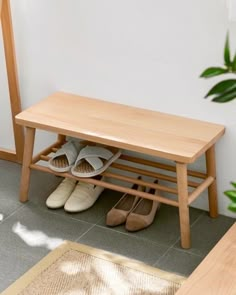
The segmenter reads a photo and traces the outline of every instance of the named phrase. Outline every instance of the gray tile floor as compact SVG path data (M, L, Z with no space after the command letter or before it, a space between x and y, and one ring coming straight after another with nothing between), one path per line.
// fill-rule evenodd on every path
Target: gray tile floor
M192 247L189 251L181 249L180 245L178 212L177 208L162 205L153 225L146 229L135 233L128 233L123 226L112 228L106 227L105 222L106 212L120 199L121 194L110 190L105 190L94 206L85 212L74 214L65 213L63 209L55 210L49 210L45 205L45 201L48 196L57 186L61 179L55 176L36 171L32 172L30 191L30 201L24 204L18 202L18 197L21 169L20 165L0 160L0 291L2 291L49 252L55 246L65 239L82 243L140 260L146 263L165 270L188 276L196 267L221 237L235 221L233 218L222 216L216 219L210 219L205 211L191 208L191 223Z

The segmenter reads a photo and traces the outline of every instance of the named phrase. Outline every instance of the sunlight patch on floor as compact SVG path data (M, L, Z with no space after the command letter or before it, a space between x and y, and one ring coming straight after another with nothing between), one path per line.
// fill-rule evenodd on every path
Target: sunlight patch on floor
M75 275L79 273L81 268L81 267L78 263L70 261L66 261L66 262L64 261L60 266L60 270L64 273L68 274L69 275Z
M12 230L15 234L16 234L27 244L33 247L42 246L50 250L53 250L64 242L64 240L57 238L47 236L46 234L41 231L37 230L30 230L19 222L18 222L13 225Z
M52 266L58 271L57 276L61 276L61 280L71 281L70 290L65 294L95 294L96 290L98 294L112 294L116 295L125 294L174 294L170 291L173 287L170 280L163 279L153 274L148 275L141 270L132 269L131 264L128 266L123 266L117 262L107 261L100 257L92 256L79 252L78 257L74 254L69 257L69 252L60 257L62 261L57 260L57 265ZM69 278L69 276L73 276L73 278Z

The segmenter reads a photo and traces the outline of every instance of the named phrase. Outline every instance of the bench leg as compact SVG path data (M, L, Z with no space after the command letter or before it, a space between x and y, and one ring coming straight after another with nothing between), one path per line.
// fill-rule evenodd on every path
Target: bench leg
M207 174L208 176L212 176L215 180L214 181L208 188L209 210L209 213L212 218L216 218L218 215L218 211L217 194L216 177L216 173L215 154L215 147L214 145L206 151L206 162Z
M178 191L179 213L180 223L181 247L187 249L191 247L190 234L190 219L189 215L188 194L188 189L187 168L187 164L177 163L176 164L177 179Z
M59 142L63 144L66 140L66 136L61 134L60 135L59 133L57 138Z
M27 127L26 129L25 140L24 151L22 169L21 179L20 190L20 201L25 203L28 199L28 195L30 178L31 168L30 170L30 165L32 161L33 152L35 135L35 129L33 128Z

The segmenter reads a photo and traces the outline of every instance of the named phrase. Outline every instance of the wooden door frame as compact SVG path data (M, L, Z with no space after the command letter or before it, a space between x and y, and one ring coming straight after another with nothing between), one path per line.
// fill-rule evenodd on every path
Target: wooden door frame
M0 20L2 29L3 41L4 48L5 54L6 66L8 82L9 93L11 109L12 121L14 135L15 147L15 151L0 148L0 159L2 159L21 163L23 158L24 138L24 133L23 128L15 123L15 117L21 110L21 104L17 73L17 67L16 62L14 41L12 21L11 14L10 4L10 0L0 0Z

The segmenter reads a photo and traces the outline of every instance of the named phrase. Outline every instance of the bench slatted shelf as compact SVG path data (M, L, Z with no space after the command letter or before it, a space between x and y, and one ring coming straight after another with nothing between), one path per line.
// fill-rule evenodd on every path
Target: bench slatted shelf
M142 184L150 188L158 189L159 193L155 196L146 192L139 192L124 185L119 185L111 181L102 181L92 178L83 178L83 181L99 185L122 192L127 192L141 197L159 201L179 208L181 243L183 248L191 247L190 238L189 206L207 187L209 198L209 213L211 217L218 217L217 200L215 156L215 143L221 138L225 131L224 126L211 123L129 106L67 93L57 92L20 113L16 117L16 123L24 126L26 130L20 194L20 201L24 202L28 201L28 194L31 168L65 177L77 178L69 173L57 173L49 169L42 161L48 161L53 153L63 144L68 136L119 148L124 152L117 161L111 165L112 170L109 169L102 174L108 179L114 179L129 183ZM57 141L34 156L35 131L38 129L58 134ZM194 163L202 154L206 154L206 172L188 170L188 164ZM123 171L146 176L150 176L171 184L172 185L155 184L150 181L139 180L135 177L124 175ZM171 163L169 164L160 163L161 158ZM173 194L173 198L166 197L165 192ZM145 159L143 154L151 156L151 160ZM124 151L135 152L132 156Z

